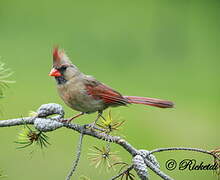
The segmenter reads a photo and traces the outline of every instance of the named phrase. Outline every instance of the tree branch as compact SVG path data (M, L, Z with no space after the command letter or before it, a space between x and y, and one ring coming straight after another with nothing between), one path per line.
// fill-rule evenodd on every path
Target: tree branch
M25 117L23 118L19 118L7 120L1 120L0 123L0 127L7 127L20 125L29 124L34 124L34 118L30 117Z
M144 157L144 161L147 166L148 167L159 176L163 179L166 180L173 180L173 179L163 172L158 168L151 162L145 158Z
M118 136L112 136L103 132L105 131L96 126L92 125L92 129L90 124L88 125L82 125L70 123L65 123L63 107L57 104L51 103L49 104L45 104L40 107L37 111L37 116L33 117L28 117L6 120L0 120L0 127L7 127L28 124L33 124L38 131L46 132L53 131L59 128L64 127L80 133L80 138L77 150L77 157L73 164L72 168L68 175L66 179L69 180L72 175L76 169L80 157L83 135L87 135L104 141L116 143L126 150L133 158L136 158L135 164L131 165L130 168L134 168L138 175L141 179L148 179L148 175L147 171L146 166L163 179L166 180L171 180L173 179L161 171L158 163L156 159L152 154L157 152L177 150L186 150L199 152L204 153L210 155L219 160L220 160L218 156L211 152L205 150L194 148L175 147L173 148L161 148L150 151L144 150L138 150L125 140ZM121 176L120 174L112 178L114 179ZM51 117L47 116L57 114L57 116ZM142 178L143 172L145 174Z

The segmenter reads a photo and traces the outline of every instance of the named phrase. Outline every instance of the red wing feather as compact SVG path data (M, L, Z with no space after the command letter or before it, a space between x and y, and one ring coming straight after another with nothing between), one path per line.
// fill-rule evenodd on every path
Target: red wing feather
M130 103L120 94L120 93L105 85L100 83L100 84L93 86L95 85L88 85L86 86L88 93L89 94L93 96L94 98L101 99L107 104L110 105L125 105Z

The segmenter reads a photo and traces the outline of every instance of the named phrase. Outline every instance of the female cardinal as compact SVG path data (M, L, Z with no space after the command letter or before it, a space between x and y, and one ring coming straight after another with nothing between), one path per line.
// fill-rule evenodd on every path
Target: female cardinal
M67 121L69 122L75 118L80 116L86 113L98 112L98 116L96 122L101 115L102 117L102 111L109 107L124 106L128 104L140 104L153 106L163 108L172 108L174 104L170 101L153 98L142 97L134 96L124 96L119 93L108 86L100 82L93 77L88 75L83 74L76 66L72 64L72 63L68 57L65 52L60 50L56 47L53 51L53 67L49 75L54 76L57 84L58 91L60 96L67 105L73 109L82 112Z

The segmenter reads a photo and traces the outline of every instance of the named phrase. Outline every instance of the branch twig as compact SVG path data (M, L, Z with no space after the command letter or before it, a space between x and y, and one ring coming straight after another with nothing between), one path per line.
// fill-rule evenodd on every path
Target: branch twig
M76 159L73 163L72 167L66 178L66 180L70 180L71 178L71 177L75 171L77 166L79 162L80 157L82 148L82 143L83 137L84 135L82 131L79 138L79 141L77 149L77 155Z
M117 175L111 178L110 180L115 180L127 172L131 171L133 169L133 165L130 165L129 167Z
M151 151L150 151L148 155L159 152L168 151L175 151L179 150L190 151L200 152L201 153L208 154L219 160L220 160L219 156L218 156L215 154L209 151L201 149L195 148L178 147L170 147L168 148L161 148L155 149Z

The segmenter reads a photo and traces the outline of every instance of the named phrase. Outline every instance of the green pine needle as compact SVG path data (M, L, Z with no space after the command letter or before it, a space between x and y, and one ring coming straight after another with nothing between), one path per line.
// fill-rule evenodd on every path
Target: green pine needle
M28 125L25 124L22 130L18 135L18 140L14 142L20 145L16 148L19 149L20 149L28 147L35 144L39 146L40 146L41 149L48 147L49 144L50 146L49 140L48 142L49 137L44 133L37 130L35 130L31 129Z
M8 84L10 83L14 83L15 81L8 80L8 78L14 73L8 68L3 67L6 65L4 63L0 62L0 98L3 98L4 97L4 93L3 93L5 89L9 87Z

